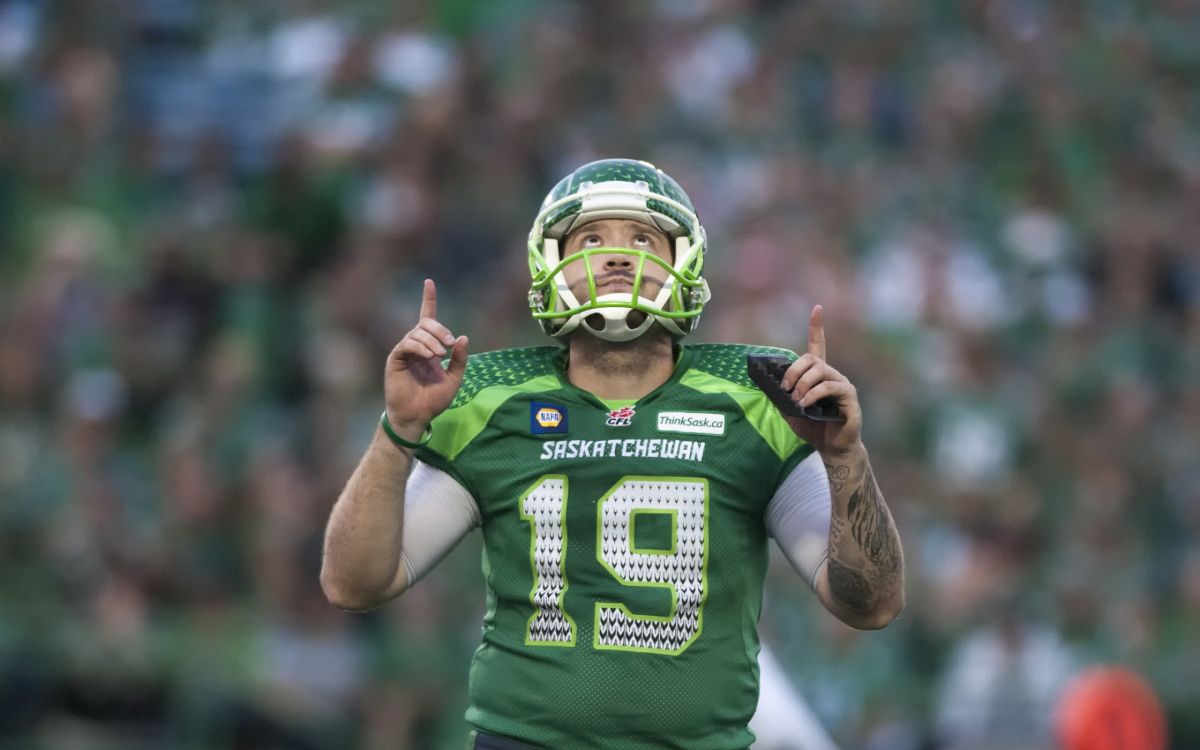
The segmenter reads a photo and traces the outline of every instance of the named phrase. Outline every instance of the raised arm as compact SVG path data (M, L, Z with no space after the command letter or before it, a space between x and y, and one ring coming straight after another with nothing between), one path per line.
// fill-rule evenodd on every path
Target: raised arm
M433 418L449 407L462 382L467 360L467 337L456 337L436 319L436 289L432 280L425 280L419 321L390 352L385 367L386 420L401 441L393 441L379 425L369 446L332 509L326 532L320 581L325 595L336 607L358 611L370 609L403 592L408 585L407 574L401 562L405 491L415 449L399 444L420 442ZM450 354L449 366L442 366L442 358Z
M854 385L826 362L822 307L817 306L811 311L808 350L790 366L783 379L783 388L791 390L793 398L806 407L825 397L833 397L846 419L845 423L817 422L791 416L788 420L796 434L814 446L821 456L828 475L832 502L827 565L821 570L816 581L816 590L824 606L846 624L862 629L883 628L897 616L904 606L904 560L897 528L877 484L861 437L862 411Z

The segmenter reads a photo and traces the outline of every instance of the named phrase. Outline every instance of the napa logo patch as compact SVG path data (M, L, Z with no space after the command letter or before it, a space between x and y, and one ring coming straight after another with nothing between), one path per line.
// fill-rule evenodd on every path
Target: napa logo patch
M725 431L726 416L722 413L669 411L658 413L657 431L709 435L723 435Z
M632 406L625 406L607 413L606 425L614 427L629 427L635 414L635 408Z
M566 408L555 404L533 402L530 406L530 428L531 434L566 434L568 430L568 418Z

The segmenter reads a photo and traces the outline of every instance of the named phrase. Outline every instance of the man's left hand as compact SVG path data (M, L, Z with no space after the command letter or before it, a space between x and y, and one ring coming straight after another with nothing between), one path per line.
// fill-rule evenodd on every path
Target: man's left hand
M824 456L849 454L861 449L862 412L855 386L842 374L825 361L826 347L823 323L823 309L821 305L815 305L810 315L810 325L806 352L790 365L783 376L782 385L785 390L789 390L794 401L806 407L823 398L833 398L840 412L845 418L845 422L822 422L799 417L786 417L793 431Z

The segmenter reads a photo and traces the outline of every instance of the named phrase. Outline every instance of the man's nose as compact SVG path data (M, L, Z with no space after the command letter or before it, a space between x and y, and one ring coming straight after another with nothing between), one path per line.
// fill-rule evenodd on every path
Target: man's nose
M612 268L632 265L632 259L630 256L622 254L616 254L607 256L604 263L605 267Z

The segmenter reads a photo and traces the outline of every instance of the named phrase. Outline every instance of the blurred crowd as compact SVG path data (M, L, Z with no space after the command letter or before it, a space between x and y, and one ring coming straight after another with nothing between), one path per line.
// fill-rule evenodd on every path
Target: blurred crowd
M804 347L810 306L824 304L830 361L860 387L868 446L902 534L909 567L908 609L888 631L857 633L829 618L788 565L773 560L761 629L800 692L842 747L880 750L1053 748L1052 710L1064 680L1091 663L1122 663L1147 678L1167 709L1173 748L1200 747L1200 29L1198 0L806 0L405 0L0 0L0 748L459 748L464 742L465 676L484 610L477 534L405 597L365 616L344 614L326 603L317 583L323 522L379 419L383 358L416 317L422 277L438 281L441 317L476 350L543 343L526 305L525 235L545 190L576 165L597 157L651 159L687 188L709 233L712 301L695 339Z

